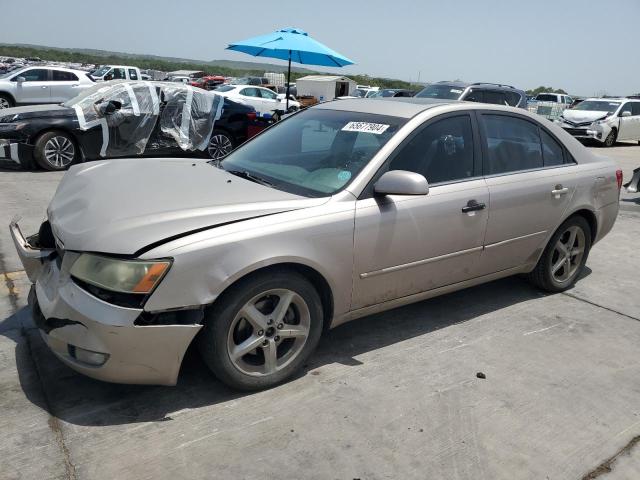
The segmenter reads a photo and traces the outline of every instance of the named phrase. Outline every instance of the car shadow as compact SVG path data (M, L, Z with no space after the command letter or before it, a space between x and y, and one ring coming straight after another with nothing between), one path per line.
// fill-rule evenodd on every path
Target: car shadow
M89 426L114 425L142 422L171 421L173 412L226 402L257 394L234 391L217 380L209 371L193 347L189 348L183 363L177 386L173 387L112 384L91 379L75 372L62 363L51 353L32 323L23 320L23 342L15 338L17 369L21 386L29 401L68 423ZM335 363L351 366L363 364L358 358L361 354L399 343L418 336L423 336L450 326L463 323L521 302L542 298L546 295L518 277L511 277L374 315L342 325L326 333L308 363L292 381L316 372L317 368ZM16 317L26 318L31 314L26 307L0 323L0 333L11 338L6 332L17 332L7 327L16 323ZM44 394L33 387L34 363L36 372L44 390ZM590 273L590 269L584 269L583 277Z

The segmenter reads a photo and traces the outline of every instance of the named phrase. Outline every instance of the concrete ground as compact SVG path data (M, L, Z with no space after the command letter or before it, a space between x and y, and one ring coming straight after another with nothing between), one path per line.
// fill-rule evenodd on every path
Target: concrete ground
M75 373L53 357L40 338L25 307L28 284L9 239L6 225L15 214L21 215L25 232L35 231L62 174L6 171L0 172L0 396L0 479L209 479L213 478L342 479L625 479L640 479L640 257L636 249L640 235L640 196L623 194L621 213L612 233L592 250L583 278L566 294L544 295L518 278L502 280L356 321L329 332L303 373L289 383L261 393L241 394L228 390L209 374L195 352L188 352L177 387L124 386L97 382ZM616 158L628 179L632 169L640 166L640 147L628 145L600 151Z

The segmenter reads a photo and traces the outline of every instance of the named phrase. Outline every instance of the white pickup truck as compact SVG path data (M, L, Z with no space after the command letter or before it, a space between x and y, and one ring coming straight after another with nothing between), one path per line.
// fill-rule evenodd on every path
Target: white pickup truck
M96 82L114 80L131 80L133 81L142 79L142 75L138 67L118 65L103 65L90 74Z

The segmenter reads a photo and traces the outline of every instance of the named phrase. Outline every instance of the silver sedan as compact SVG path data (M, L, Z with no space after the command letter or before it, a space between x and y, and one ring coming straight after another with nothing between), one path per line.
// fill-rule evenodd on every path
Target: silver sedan
M195 340L207 365L224 382L238 389L260 389L284 381L303 365L317 345L324 330L353 319L511 275L526 274L535 285L551 293L566 290L579 278L592 246L611 230L618 212L622 175L611 160L593 155L560 127L520 109L475 103L360 99L326 103L293 115L253 139L220 161L165 159L95 162L72 167L61 182L38 234L25 239L16 223L10 225L14 241L34 286L30 298L36 322L50 349L71 368L104 381L174 385L187 347Z

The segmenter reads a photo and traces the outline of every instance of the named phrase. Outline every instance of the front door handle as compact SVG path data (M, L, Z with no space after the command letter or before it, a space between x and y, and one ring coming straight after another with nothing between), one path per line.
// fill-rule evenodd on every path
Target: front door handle
M469 200L466 206L462 207L461 211L464 213L467 213L482 210L486 208L486 206L484 203L480 203L478 202L474 199L475 200Z
M557 198L560 198L561 195L565 195L569 192L569 188L565 187L564 188L561 184L557 184L551 192L551 194Z
M47 86L41 86L42 89L46 89L49 87Z

